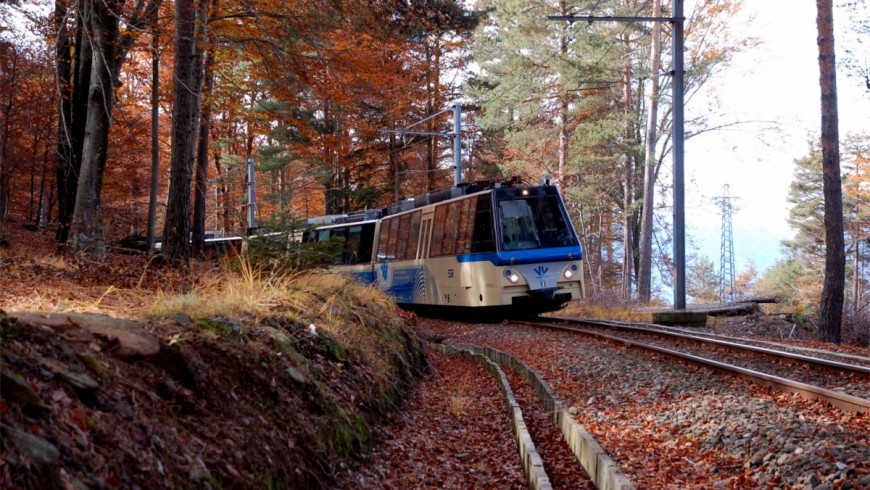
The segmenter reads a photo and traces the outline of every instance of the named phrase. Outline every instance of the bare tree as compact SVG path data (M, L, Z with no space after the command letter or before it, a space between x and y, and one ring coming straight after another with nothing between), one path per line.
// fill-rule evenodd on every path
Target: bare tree
M845 272L845 253L842 196L840 169L836 69L832 0L817 0L817 22L819 55L821 102L821 131L823 178L825 241L825 275L822 293L819 322L819 335L822 340L837 343L841 342L841 325L844 300Z

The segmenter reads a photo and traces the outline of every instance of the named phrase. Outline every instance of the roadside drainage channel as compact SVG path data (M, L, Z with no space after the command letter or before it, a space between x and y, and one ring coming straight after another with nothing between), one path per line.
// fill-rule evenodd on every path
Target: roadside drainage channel
M458 355L472 360L481 364L499 381L499 386L511 415L511 420L528 486L531 490L551 490L552 488L549 478L545 472L542 460L535 447L522 415L521 409L510 387L506 376L500 366L482 354L477 353L466 346L457 347L443 344L429 344L433 349L444 354Z
M447 345L433 344L433 347L439 347L443 351L450 350L483 356L474 360L494 364L500 375L503 390L510 394L508 402L511 407L517 406L505 377L498 364L507 365L516 372L533 387L548 413L552 414L552 420L560 430L576 459L589 476L598 490L634 490L634 487L622 471L589 432L573 419L555 393L537 372L509 354L489 347L461 344L451 344ZM522 424L521 411L517 408L513 412L519 415ZM534 488L530 480L530 488Z

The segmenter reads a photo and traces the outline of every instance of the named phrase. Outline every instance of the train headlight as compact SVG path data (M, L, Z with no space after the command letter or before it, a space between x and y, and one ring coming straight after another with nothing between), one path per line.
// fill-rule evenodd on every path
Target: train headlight
M506 278L513 284L519 283L518 282L520 278L520 277L518 273L511 269L505 269L503 273Z
M579 268L577 264L572 264L566 268L563 273L564 277L567 279L571 279L579 270Z

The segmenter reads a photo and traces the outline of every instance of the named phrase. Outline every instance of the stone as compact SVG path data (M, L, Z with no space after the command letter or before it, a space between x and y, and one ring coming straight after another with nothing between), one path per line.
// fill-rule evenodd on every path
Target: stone
M0 386L2 386L3 397L21 404L26 407L43 408L44 406L42 400L33 388L29 384L23 376L5 369L0 369Z
M184 326L188 326L193 323L192 319L187 315L180 312L178 312L173 314L168 317L176 321L179 325Z
M58 449L52 444L46 440L33 434L9 427L4 429L10 441L23 452L27 454L36 464L45 466L56 463L60 455Z
M74 313L54 313L33 312L29 313L10 313L17 318L20 322L48 326L61 333L76 328L80 328L95 336L117 342L111 353L123 359L130 358L147 357L157 354L160 348L157 338L134 321L125 319L114 318L104 314Z
M81 390L89 391L99 388L99 383L92 378L82 373L76 373L54 360L40 357L39 362L48 369L59 376L75 388Z
M291 379L298 384L303 385L307 384L308 381L302 372L294 367L287 367L287 372Z

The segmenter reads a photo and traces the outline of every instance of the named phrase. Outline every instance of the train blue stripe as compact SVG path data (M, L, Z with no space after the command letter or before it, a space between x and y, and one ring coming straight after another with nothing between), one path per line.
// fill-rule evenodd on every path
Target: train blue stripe
M539 262L548 262L570 260L580 260L582 257L582 249L578 246L572 247L564 247L544 249L520 250L472 254L468 254L456 256L457 261L461 263L490 262L497 266L503 266L515 264L519 264Z

